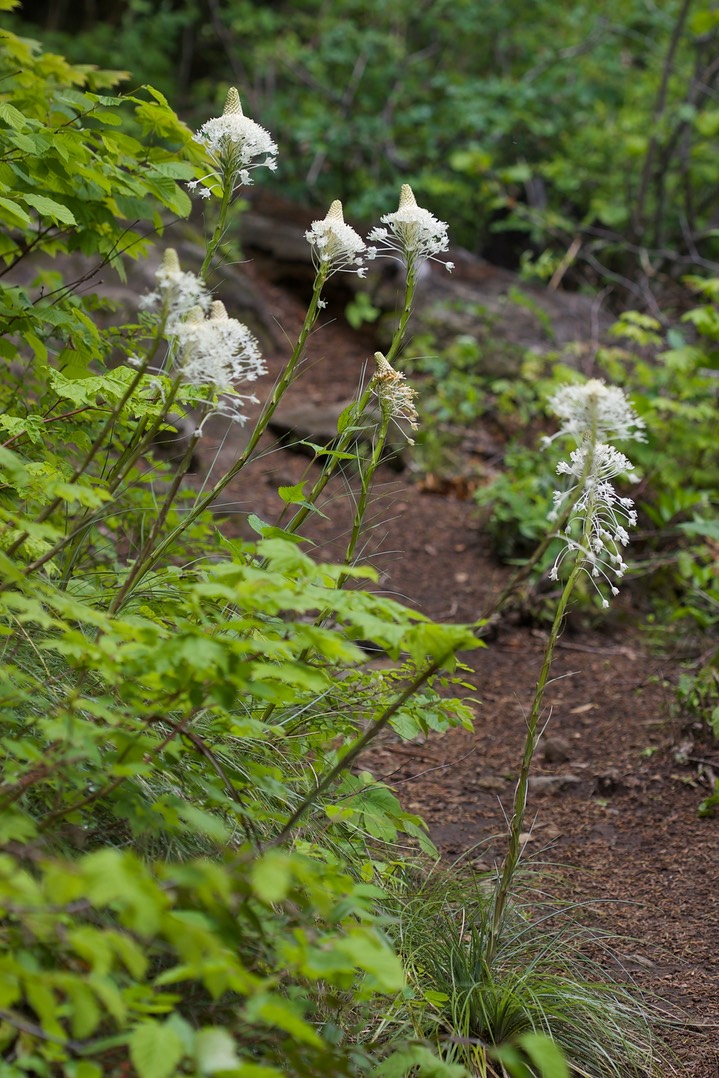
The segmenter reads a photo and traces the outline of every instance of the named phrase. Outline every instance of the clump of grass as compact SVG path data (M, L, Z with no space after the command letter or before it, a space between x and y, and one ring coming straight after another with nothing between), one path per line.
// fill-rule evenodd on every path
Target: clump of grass
M661 1016L656 1008L640 995L636 987L610 980L603 963L601 969L587 952L607 944L599 935L579 927L569 911L546 904L513 900L507 909L498 938L493 937L494 879L490 876L468 877L435 873L413 885L409 881L397 907L396 945L403 958L414 993L409 1012L416 1034L436 1043L447 1061L463 1064L472 1074L503 1076L502 1050L521 1041L527 1034L545 1034L562 1050L571 1074L577 1078L663 1078L677 1072L655 1032ZM529 1064L526 1075L536 1074Z

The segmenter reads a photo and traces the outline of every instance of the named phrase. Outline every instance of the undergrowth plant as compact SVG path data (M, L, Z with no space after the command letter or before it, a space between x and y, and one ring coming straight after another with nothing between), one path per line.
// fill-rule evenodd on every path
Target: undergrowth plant
M436 1004L428 992L414 1001L412 1022L390 1028L385 1021L422 977L397 933L401 876L396 845L435 856L422 820L403 809L390 789L356 764L364 748L386 728L404 739L470 722L468 707L455 698L459 653L480 645L486 619L471 626L439 625L370 589L375 575L354 561L370 488L390 420L416 426L415 396L393 364L407 332L420 265L447 249L447 227L418 205L409 186L366 243L345 220L338 200L307 232L317 275L304 326L236 461L209 489L196 491L186 476L205 421L218 413L240 423L256 405L247 389L265 373L258 343L211 292L207 279L223 250L233 197L255 168L274 168L278 149L267 130L244 115L236 89L229 90L224 113L205 122L193 137L156 90L115 94L117 74L76 67L11 34L2 33L0 214L5 225L0 310L3 358L0 517L1 750L0 897L4 951L0 961L0 1043L5 1074L90 1078L132 1072L143 1078L224 1074L240 1078L380 1074L458 1078L481 1069L519 1077L604 1073L562 1031L566 1016L592 1009L575 981L563 993L563 1008L535 1005L535 988L514 985L523 1023L482 1028L472 1060L456 1061L417 1013ZM297 377L331 274L363 271L366 257L399 258L405 273L405 294L391 346L340 421L334 445L317 449L316 479L283 492L295 515L282 527L249 515L254 542L221 534L209 511L227 485L240 477L290 382ZM488 993L509 968L504 958L514 927L518 840L552 646L577 577L622 571L620 514L632 514L604 485L625 460L602 442L607 414L619 415L621 395L595 382L581 395L589 435L563 469L575 483L555 504L570 567L532 713L504 867L488 901L481 967ZM139 256L190 203L181 182L219 205L198 273L182 266L170 245L135 322L108 327L97 317L102 302L83 288L99 267ZM303 550L302 525L347 457L357 460L362 487L344 561L320 564ZM174 471L158 463L151 445L179 411L192 422L193 435ZM368 460L353 449L376 396L381 420ZM370 640L396 662L396 669L377 673L359 643ZM52 259L81 253L77 278L68 281ZM498 614L515 580L486 614Z

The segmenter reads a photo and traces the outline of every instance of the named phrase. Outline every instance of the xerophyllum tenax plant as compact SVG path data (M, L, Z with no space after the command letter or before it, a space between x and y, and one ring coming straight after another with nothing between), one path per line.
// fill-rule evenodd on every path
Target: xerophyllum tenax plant
M325 278L335 272L342 271L354 272L360 277L364 277L367 271L364 261L366 245L357 232L344 221L342 202L336 199L331 205L324 219L314 221L305 236L311 248L313 263L317 272Z
M548 405L561 421L557 436L568 435L580 443L567 460L559 461L556 474L570 477L569 488L554 492L550 521L564 520L559 536L564 544L550 572L550 579L558 580L560 566L569 554L575 554L575 570L586 572L601 596L600 579L607 583L613 596L619 594L615 581L621 579L627 567L620 551L630 542L627 528L636 525L637 517L632 500L617 493L612 481L622 476L632 481L637 480L631 460L604 439L612 438L645 440L645 425L619 388L606 386L602 381L594 379L582 385L561 386L550 399ZM608 607L609 601L602 595L603 606Z
M202 407L204 421L212 414L223 414L241 423L247 419L239 407L243 399L257 403L254 395L240 394L238 384L254 381L266 373L266 368L256 339L247 327L236 319L229 317L223 303L212 300L211 295L201 280L191 272L182 272L175 249L167 249L156 273L158 289L143 298L140 306L150 309L160 307L161 328L168 343L168 355L161 372L187 387L193 387L196 391L189 401Z
M405 265L409 274L414 274L427 259L441 262L450 273L454 268L454 262L439 260L436 256L448 250L448 224L437 219L430 211L418 206L412 188L407 184L402 184L398 209L381 217L382 225L372 229L368 236L369 244L367 256L372 259L382 255L398 259Z
M214 169L201 179L188 182L188 187L193 191L202 185L198 194L205 198L210 198L212 187L216 184L224 191L233 192L237 187L253 183L250 171L258 167L266 167L273 171L277 168L276 160L278 149L269 132L259 124L244 115L237 89L232 86L228 91L222 116L212 118L204 123L194 136L194 141L204 147Z
M573 564L557 605L527 725L523 758L514 798L508 845L495 895L492 925L486 958L489 966L494 957L521 852L520 836L523 830L527 801L530 768L539 738L539 720L556 644L571 595L581 574L586 572L599 592L598 578L607 582L613 595L619 592L612 580L621 578L627 568L619 549L629 542L626 527L637 523L631 499L619 497L611 481L620 475L635 478L631 462L604 439L615 437L644 440L644 424L620 389L607 386L599 380L591 380L583 385L561 386L547 403L560 420L560 429L555 437L568 434L579 443L568 461L561 461L556 471L574 480L568 490L555 492L550 522L562 521L558 536L565 544L550 572L551 579L558 579L560 566L566 560ZM608 599L602 596L603 607L609 607Z
M395 370L381 352L374 352L375 373L370 382L370 387L378 398L383 418L407 422L412 431L417 431L419 418L415 405L417 391L406 384L404 374ZM412 437L406 436L409 444L414 444Z

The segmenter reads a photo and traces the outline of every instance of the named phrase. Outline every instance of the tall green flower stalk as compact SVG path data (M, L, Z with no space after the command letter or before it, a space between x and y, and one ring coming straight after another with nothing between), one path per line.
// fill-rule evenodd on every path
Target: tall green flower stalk
M539 726L545 692L557 643L570 599L580 576L586 574L602 597L603 606L609 606L602 589L608 587L612 595L619 594L615 582L623 576L627 566L620 551L629 542L627 527L635 524L637 518L631 499L618 496L612 481L620 475L636 480L631 462L624 455L601 439L616 436L643 440L643 424L621 391L595 379L584 384L560 387L548 403L562 421L558 435L571 435L579 442L568 461L561 461L557 468L558 475L570 476L569 488L555 492L551 521L560 520L562 547L550 572L550 578L558 580L560 567L566 558L571 561L571 569L558 603L528 719L522 760L514 798L507 848L495 893L491 925L485 956L487 967L492 965L521 854L521 836L524 828L531 767L539 738Z

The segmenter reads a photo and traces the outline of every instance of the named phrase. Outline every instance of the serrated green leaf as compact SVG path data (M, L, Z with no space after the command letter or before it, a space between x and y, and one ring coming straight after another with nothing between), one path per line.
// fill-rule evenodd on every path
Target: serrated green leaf
M18 197L35 209L40 214L51 218L63 224L76 226L77 222L72 212L65 206L46 196L32 193L18 193Z
M25 127L27 123L25 115L14 106L8 102L0 102L0 119L5 121L11 127L15 129L21 129ZM3 10L2 5L0 5L0 10Z

